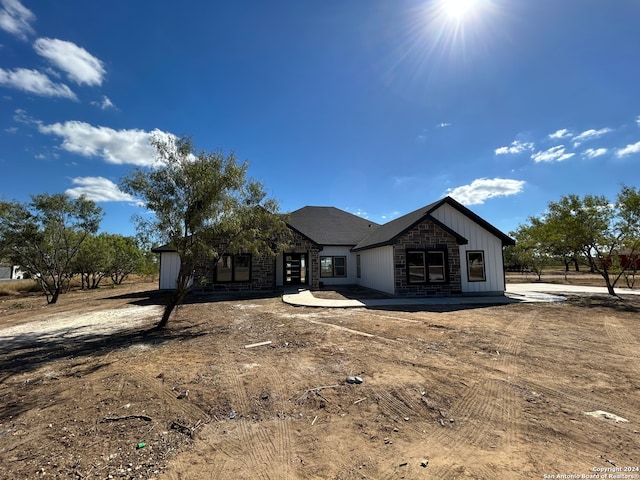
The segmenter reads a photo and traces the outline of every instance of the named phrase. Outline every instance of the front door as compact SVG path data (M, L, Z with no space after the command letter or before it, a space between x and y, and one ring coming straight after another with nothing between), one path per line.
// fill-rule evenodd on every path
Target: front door
M307 283L308 270L307 261L307 253L289 253L284 255L284 281L285 285L306 285Z

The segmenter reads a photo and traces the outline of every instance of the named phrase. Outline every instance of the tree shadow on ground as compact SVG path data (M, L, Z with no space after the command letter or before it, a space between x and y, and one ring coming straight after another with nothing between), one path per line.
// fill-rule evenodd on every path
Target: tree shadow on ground
M348 286L333 285L329 286L325 286L318 290L313 290L313 295L318 298L342 300L340 299L352 299L356 300L369 299L379 299L394 298L393 296L385 293L359 286L348 285Z
M615 297L607 295L567 295L567 302L578 307L587 308L606 308L618 312L623 312L640 313L640 298L631 295L619 297Z
M169 295L168 292L156 290L145 290L147 291L133 292L102 297L102 300L106 301L115 300L129 300L128 304L139 306L164 305Z
M506 306L517 302L505 303L495 302L497 303L467 304L437 304L429 305L425 304L417 305L397 305L371 306L365 307L369 310L393 312L398 312L415 313L419 312L438 313L447 313L471 310L477 310L487 308Z
M282 296L283 290L269 290L267 291L261 291L221 292L195 291L188 294L183 303L185 305L193 304L212 303L226 301L237 301L263 299L272 299ZM151 291L136 292L118 295L104 297L103 300L129 300L128 304L139 306L144 306L157 305L164 306L171 295L170 291L151 290Z
M18 335L8 340L3 341L0 347L0 385L14 375L29 372L59 360L72 359L78 364L90 359L94 361L87 363L87 369L93 368L96 361L114 351L126 349L136 345L156 346L171 342L188 340L204 335L208 333L191 325L164 329L159 331L136 328L125 328L116 332L102 333L80 333L87 327L68 328L56 331L34 332ZM96 368L109 364L104 363Z

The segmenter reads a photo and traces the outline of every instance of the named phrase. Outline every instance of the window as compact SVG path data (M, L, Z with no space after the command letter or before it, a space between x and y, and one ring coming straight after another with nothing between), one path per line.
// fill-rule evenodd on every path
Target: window
M421 251L411 251L407 253L408 277L408 283L425 283L426 279L426 271L425 252Z
M233 278L232 257L228 255L223 255L218 261L216 268L216 282L231 282Z
M250 279L250 255L235 255L234 258L234 281L243 282L248 282Z
M442 250L410 250L406 251L408 284L433 283L445 283L447 280L447 266L446 251Z
M325 278L330 277L346 277L346 256L325 256L320 258L320 276Z
M446 278L445 259L445 253L442 251L430 251L426 254L428 255L429 282L445 282Z
M248 282L251 278L251 256L247 254L240 254L238 255L224 255L217 261L215 272L215 281L219 283L236 282Z
M358 255L356 255L356 262L357 278L361 278L361 257L358 253Z
M486 281L486 277L484 257L484 251L467 251L467 266L468 280L469 282Z

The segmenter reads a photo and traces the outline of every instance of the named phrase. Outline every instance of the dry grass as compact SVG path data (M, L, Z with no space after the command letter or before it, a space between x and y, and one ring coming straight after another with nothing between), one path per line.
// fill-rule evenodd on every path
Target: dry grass
M606 287L605 282L602 276L598 274L593 274L586 272L577 272L571 271L566 273L561 270L545 270L542 274L540 281L544 283L591 286ZM526 273L526 274L507 272L506 277L507 283L521 283L538 282L538 276L534 273ZM625 280L621 279L617 286L623 286Z
M34 279L26 279L22 280L4 280L0 281L0 297L8 297L24 295L31 293L43 293L40 286ZM157 275L149 275L147 276L134 274L127 277L124 283L129 284L144 282L157 282ZM81 283L80 278L76 276L71 279L70 291L81 290ZM111 280L107 277L100 283L100 288L109 288L113 287Z
M25 280L5 280L0 282L0 296L12 296L24 294L34 292L40 291L40 287L37 282L31 279L27 279Z

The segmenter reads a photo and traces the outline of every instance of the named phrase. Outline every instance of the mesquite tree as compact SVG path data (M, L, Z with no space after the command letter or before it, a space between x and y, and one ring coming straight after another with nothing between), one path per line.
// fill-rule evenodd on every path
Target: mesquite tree
M14 264L18 265L40 284L49 304L56 303L73 273L72 264L84 240L97 231L103 214L101 209L92 202L82 197L73 200L63 194L48 194L31 195L32 201L28 203L12 202L0 202L0 253Z
M640 191L635 188L623 185L614 202L610 202L605 196L586 195L582 198L576 195L563 196L559 201L549 203L545 214L539 218L530 218L544 227L545 235L543 241L549 251L556 251L561 245L564 250L563 254L567 256L580 255L587 259L592 270L600 274L603 278L609 294L616 296L615 287L618 281L635 266L640 250Z
M180 267L176 282L176 288L169 298L157 328L165 327L175 307L182 303L192 286L198 262L207 259L215 261L228 251L274 253L279 247L279 240L287 229L283 218L278 213L278 205L275 200L267 198L262 184L246 177L248 164L239 162L233 153L196 151L190 138L156 138L152 142L157 152L157 163L154 167L145 169L138 167L121 182L121 189L138 197L149 211L154 213L152 218L137 216L138 231L146 237L153 237L175 249L180 259ZM220 243L224 244L225 252L219 250Z

